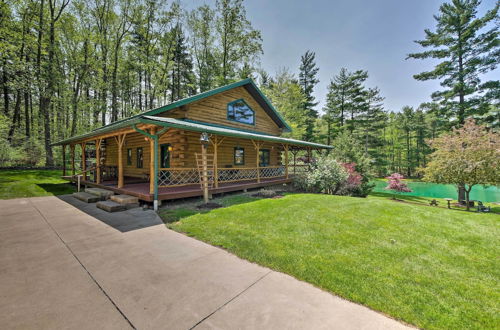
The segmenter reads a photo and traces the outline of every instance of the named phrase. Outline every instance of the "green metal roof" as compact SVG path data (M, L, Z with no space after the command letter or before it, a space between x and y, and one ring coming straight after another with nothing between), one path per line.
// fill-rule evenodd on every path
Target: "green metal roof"
M149 124L186 130L200 132L205 132L223 136L236 137L265 141L268 141L282 143L326 149L332 149L332 146L316 143L281 137L257 133L252 133L235 129L223 127L218 127L176 119L164 117L146 116L142 116L139 123Z
M212 133L223 136L238 137L257 140L284 143L315 148L332 149L333 147L327 145L270 135L263 133L250 132L245 130L240 130L236 128L231 128L223 126L216 126L210 123L195 122L165 117L147 116L143 115L128 119L112 126L106 126L83 135L77 136L52 144L53 146L67 144L109 132L126 127L132 127L137 124L151 124L166 127L176 128L191 131Z

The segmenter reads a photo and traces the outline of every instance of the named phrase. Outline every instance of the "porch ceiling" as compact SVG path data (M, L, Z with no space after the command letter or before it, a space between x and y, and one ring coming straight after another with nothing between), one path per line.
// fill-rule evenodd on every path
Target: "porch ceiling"
M204 132L222 136L237 137L248 139L281 143L314 148L325 149L332 149L332 146L293 139L249 132L232 129L225 127L218 127L211 124L206 125L199 123L195 123L177 119L165 117L146 116L142 116L140 120L141 123L150 124L161 126L181 129L189 131Z

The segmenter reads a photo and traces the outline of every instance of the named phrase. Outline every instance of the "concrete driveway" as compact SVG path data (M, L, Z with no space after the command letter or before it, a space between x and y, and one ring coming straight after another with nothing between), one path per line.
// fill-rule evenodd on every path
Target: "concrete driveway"
M406 326L369 309L344 300L288 276L240 259L222 250L169 230L149 211L140 211L152 225L131 227L126 225L129 221L136 221L140 214L126 213L107 223L100 215L92 216L56 197L0 200L0 323L3 329L124 329L128 328L149 329L399 329Z

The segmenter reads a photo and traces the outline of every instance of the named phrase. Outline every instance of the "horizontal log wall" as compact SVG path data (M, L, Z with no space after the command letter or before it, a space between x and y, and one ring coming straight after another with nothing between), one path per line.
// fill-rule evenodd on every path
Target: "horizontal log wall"
M201 153L200 133L184 131L176 129L171 129L160 137L159 144L170 144L172 148L170 166L173 168L196 168L196 153ZM132 177L143 177L149 173L150 149L149 142L144 139L144 136L138 133L132 133L126 135L125 144L123 149L124 175ZM223 168L227 166L236 167L255 167L257 154L254 145L251 140L226 137L218 148L218 167ZM118 150L116 142L114 138L107 138L106 142L105 165L110 166L117 166ZM260 148L270 150L270 166L280 165L282 156L280 151L281 145L276 143L271 143L265 142ZM238 146L244 148L245 152L245 165L234 165L234 147ZM143 147L143 168L137 168L137 147ZM127 166L127 149L132 149L132 164ZM210 143L208 147L208 153L214 153L213 145ZM222 135L217 138L222 140ZM157 155L161 156L159 150Z
M257 131L277 136L281 134L281 130L265 111L246 90L244 87L238 87L227 91L192 103L186 106L185 118L210 123L220 124L226 126L249 130L253 131ZM255 125L251 125L240 123L227 119L227 104L238 99L242 99L255 111ZM164 115L170 117L167 112Z

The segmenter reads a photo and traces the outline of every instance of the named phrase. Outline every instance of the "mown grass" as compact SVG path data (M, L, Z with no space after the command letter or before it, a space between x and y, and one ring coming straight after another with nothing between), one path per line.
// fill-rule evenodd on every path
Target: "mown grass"
M171 228L224 248L243 258L288 274L341 296L420 327L433 329L498 328L500 293L499 281L500 275L499 215L458 211L392 201L385 196L373 196L365 199L336 196L304 194L292 194L280 199L264 199L188 216L169 224Z
M166 224L178 221L182 219L193 215L205 213L209 212L209 210L203 209L198 209L196 206L202 202L197 203L186 203L185 205L181 204L179 207L160 209L159 214ZM238 195L231 195L223 197L219 197L211 200L211 202L220 204L222 207L226 207L239 204L246 203L258 200L259 198L244 194Z
M379 198L390 199L395 198L407 202L412 203L429 206L432 200L436 200L438 203L438 207L443 208L447 208L448 202L443 198L426 197L420 196L416 196L406 195L402 193L400 194L396 194L388 192L371 192L369 198ZM490 207L491 212L500 213L500 205L492 203L485 202L484 205ZM451 209L459 211L466 211L465 206L456 206L457 202L458 201L454 200L450 204ZM477 210L477 206L470 208L470 212L474 212Z
M73 187L64 180L61 179L62 171L58 170L0 170L0 199L6 199L26 197L31 197L55 195L59 195L71 193L75 191Z

